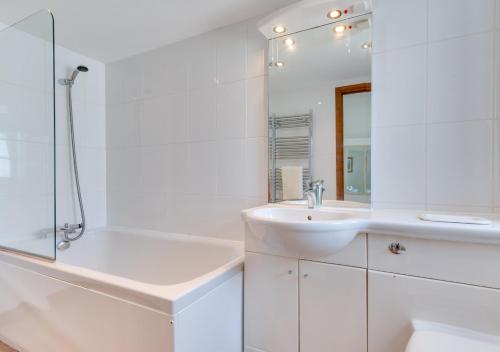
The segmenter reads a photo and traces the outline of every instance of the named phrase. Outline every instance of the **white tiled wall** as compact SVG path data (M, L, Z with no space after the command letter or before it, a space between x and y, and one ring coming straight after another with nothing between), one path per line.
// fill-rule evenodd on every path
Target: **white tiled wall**
M1 55L0 63L0 241L8 242L40 235L54 225L53 203L54 197L53 127L52 45L38 36L15 28L4 30L0 35L1 47L10 49ZM74 89L75 124L81 179L89 228L106 225L106 202L105 105L105 68L103 64L56 46L55 78L67 77L78 64L88 65L90 73L80 75ZM80 221L75 195L69 148L67 116L67 101L65 88L57 84L55 88L56 100L56 168L55 172L57 193L56 219L59 225L66 222L75 223ZM28 20L33 22L33 34L49 28L49 17L42 14ZM53 246L46 249L43 254L52 256Z
M267 101L265 67L267 40L257 32L255 23L249 22L221 29L107 65L107 146L108 224L238 239L242 239L243 230L239 212L243 208L265 203L267 199Z
M0 57L0 244L5 245L20 240L31 238L44 228L50 228L53 224L53 182L53 171L51 167L52 155L51 141L52 137L51 122L54 107L50 104L51 88L50 44L41 36L35 36L17 27L3 30L0 34L0 46L10 50L2 50ZM39 16L25 26L32 25L36 29L43 28L43 24L48 23L48 17ZM50 255L48 246L39 248L43 255ZM20 248L15 243L14 248Z
M107 208L109 224L157 229L167 231L241 239L242 227L239 213L242 208L265 203L267 198L267 123L267 81L265 65L267 41L259 34L254 23L249 22L225 28L107 65ZM374 0L373 91L373 201L375 207L411 208L445 210L500 211L500 10L500 0L483 0L481 5L461 0Z
M105 68L104 64L56 45L55 59L56 63L55 74L56 80L63 77L68 77L74 68L80 65L86 65L90 70L86 73L80 73L73 87L73 106L75 134L79 172L88 229L105 226L107 222L106 217L106 135ZM66 223L77 223L81 221L74 182L73 170L70 145L66 88L56 83L56 153L57 221L59 225Z
M500 207L499 179L500 165L499 151L500 53L500 0L482 0L480 5L476 2L461 0L374 0L373 113L373 201L375 207L418 208L422 209L480 211L490 212Z

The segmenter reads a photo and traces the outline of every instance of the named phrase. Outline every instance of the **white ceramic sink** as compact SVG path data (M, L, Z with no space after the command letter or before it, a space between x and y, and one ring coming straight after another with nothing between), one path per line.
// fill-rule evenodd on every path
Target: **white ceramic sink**
M302 209L278 208L261 208L254 211L252 215L261 219L268 220L272 220L288 222L306 222L308 223L322 221L326 221L345 220L353 217L349 214L344 212L336 212L316 210Z
M364 223L363 216L354 212L335 210L310 209L269 205L244 211L243 217L249 228L254 239L279 254L302 258L319 258L333 254L341 250L349 244L363 227Z
M327 207L350 208L359 208L370 209L370 205L366 203L355 202L351 201L329 200L323 200L322 203L323 207ZM289 205L293 205L305 207L307 206L307 200L291 200L287 201L283 201L278 204Z

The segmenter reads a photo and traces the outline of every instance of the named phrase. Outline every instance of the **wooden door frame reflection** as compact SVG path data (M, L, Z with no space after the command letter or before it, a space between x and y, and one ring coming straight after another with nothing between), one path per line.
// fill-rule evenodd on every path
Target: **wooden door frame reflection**
M371 92L371 83L361 83L350 85L335 87L335 121L336 155L336 196L337 200L344 200L344 125L343 120L344 114L343 99L344 95L366 92Z

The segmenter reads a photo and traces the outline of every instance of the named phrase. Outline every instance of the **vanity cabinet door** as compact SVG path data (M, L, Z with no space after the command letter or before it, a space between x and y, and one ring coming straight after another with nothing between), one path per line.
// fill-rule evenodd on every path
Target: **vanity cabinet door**
M366 270L364 269L307 261L300 261L300 352L367 352L367 319Z
M278 352L298 352L298 329L299 325L298 310L298 260L275 256L246 252L245 261L245 351Z
M416 322L427 322L443 324L494 336L500 335L500 290L423 278L373 271L368 271L369 299L368 325L369 333L369 352L403 352L413 332L412 324Z

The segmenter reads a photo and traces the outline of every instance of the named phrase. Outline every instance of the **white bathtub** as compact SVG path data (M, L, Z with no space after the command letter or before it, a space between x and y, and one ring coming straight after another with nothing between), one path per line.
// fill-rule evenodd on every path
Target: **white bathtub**
M108 229L87 233L67 250L57 252L57 262L51 262L0 251L0 339L23 351L36 352L96 352L100 351L113 352L240 352L242 341L242 280L243 250L242 243L182 235L122 229ZM38 245L34 241L30 246Z

